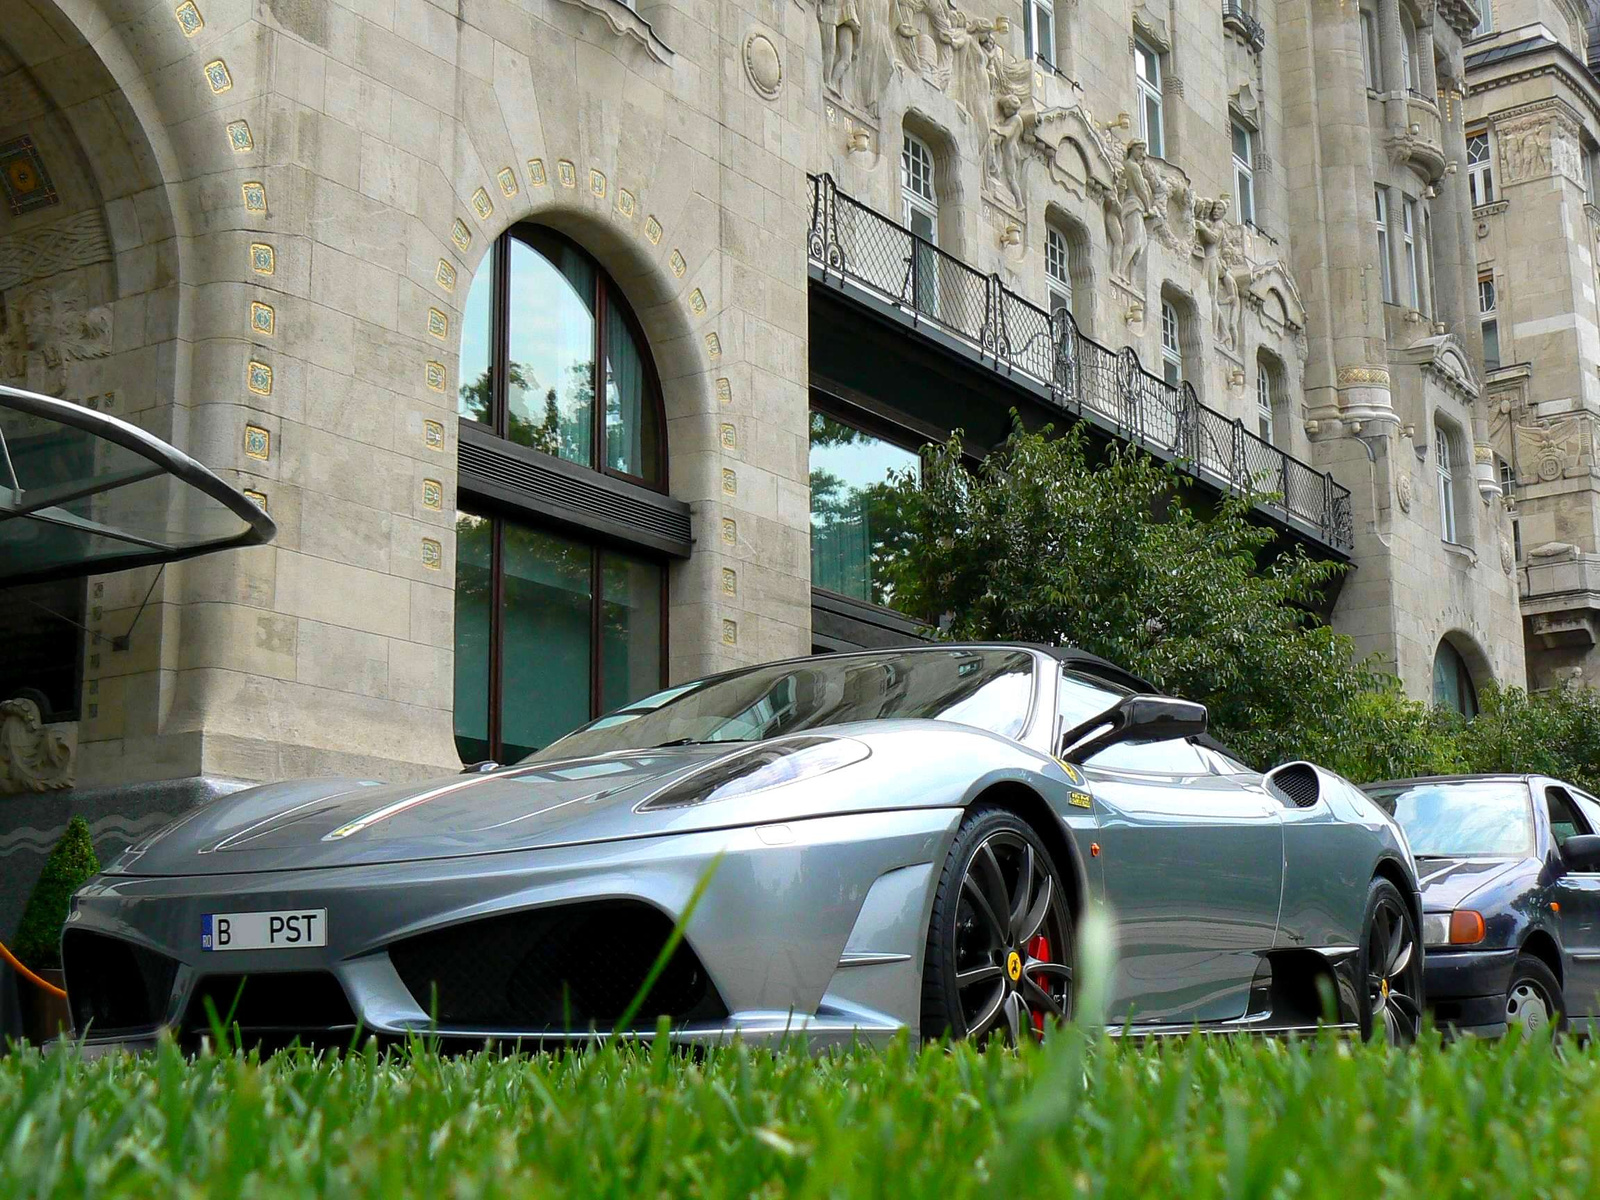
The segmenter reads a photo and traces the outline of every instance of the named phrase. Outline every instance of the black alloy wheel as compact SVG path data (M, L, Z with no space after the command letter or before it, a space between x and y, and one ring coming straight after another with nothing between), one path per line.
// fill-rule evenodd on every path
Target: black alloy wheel
M922 1026L925 1037L953 1036L983 1043L997 1035L1013 1046L1028 1038L1041 1041L1052 1022L1066 1020L1071 1012L1073 932L1065 885L1058 868L1034 829L1011 811L989 808L972 811L958 833L939 882L925 953Z
M1422 1013L1422 957L1414 916L1398 888L1386 879L1376 878L1369 887L1359 960L1362 1005L1359 1017L1363 1039L1380 1036L1391 1045L1410 1045L1420 1036Z

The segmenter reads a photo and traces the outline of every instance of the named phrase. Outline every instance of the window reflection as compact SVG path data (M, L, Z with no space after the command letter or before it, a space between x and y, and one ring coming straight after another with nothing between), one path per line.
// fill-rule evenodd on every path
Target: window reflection
M454 723L457 748L464 762L480 762L492 757L489 725L492 604L493 527L487 518L466 513L457 513L457 572L455 598L455 700Z
M508 316L507 435L512 440L573 462L592 463L595 332L595 273L588 260L575 247L549 235L531 231L524 235L533 246L514 238L510 244L510 279Z
M462 417L487 424L492 422L492 308L495 289L494 257L492 253L473 281L461 320L462 344L459 373L458 414Z
M820 412L812 412L810 422L811 549L813 585L861 601L889 607L893 601L892 586L885 577L884 566L906 536L890 482L896 476L920 471L920 456Z
M503 546L503 625L501 659L502 751L504 760L515 761L585 721L590 716L591 584L591 550L580 542L506 522Z

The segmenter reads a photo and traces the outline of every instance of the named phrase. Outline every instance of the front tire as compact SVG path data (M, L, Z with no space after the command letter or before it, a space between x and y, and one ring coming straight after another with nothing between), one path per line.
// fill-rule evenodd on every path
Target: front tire
M1531 1036L1542 1033L1553 1025L1559 1033L1566 1025L1564 996L1559 982L1546 963L1534 955L1520 954L1515 961L1507 993L1506 1012L1507 1033L1519 1026L1525 1035Z
M944 1036L983 1043L997 1034L1012 1046L1026 1038L1041 1039L1051 1022L1066 1020L1071 1012L1073 931L1064 878L1034 828L1009 810L985 807L970 811L957 834L938 884L925 951L921 1032L930 1040Z
M1369 1040L1376 1036L1393 1045L1412 1045L1421 1033L1422 957L1416 922L1409 905L1393 882L1377 877L1370 884L1362 927L1363 931L1358 957L1358 1017L1362 1039Z

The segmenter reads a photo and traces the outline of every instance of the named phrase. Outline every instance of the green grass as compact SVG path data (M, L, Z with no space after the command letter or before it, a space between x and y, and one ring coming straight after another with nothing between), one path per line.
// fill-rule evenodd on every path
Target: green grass
M256 1196L850 1197L1296 1197L1589 1196L1600 1194L1600 1049L1514 1041L1395 1052L1334 1039L1281 1043L1190 1038L1145 1046L1107 1044L1068 1030L1043 1050L893 1049L816 1058L733 1047L698 1060L660 1048L608 1048L560 1057L359 1052L344 1056L223 1054L187 1059L169 1045L152 1055L83 1061L74 1051L16 1053L0 1061L0 1194L23 1196Z

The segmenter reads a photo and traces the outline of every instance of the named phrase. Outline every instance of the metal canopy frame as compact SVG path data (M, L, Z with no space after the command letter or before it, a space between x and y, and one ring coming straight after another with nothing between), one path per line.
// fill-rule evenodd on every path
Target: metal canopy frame
M132 453L148 464L80 480L62 481L43 488L24 489L16 474L4 431L0 428L0 533L7 521L22 518L62 526L143 550L112 556L92 554L80 560L16 573L9 572L0 538L0 587L101 574L178 561L223 550L265 544L276 535L276 524L264 510L201 463L171 445L127 421L66 401L0 384L0 411L12 411L81 431ZM214 501L246 524L237 535L178 546L65 511L61 505L167 475Z

